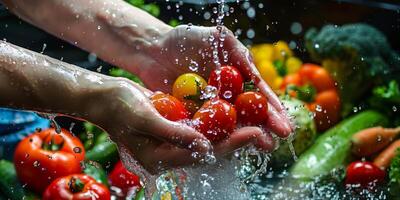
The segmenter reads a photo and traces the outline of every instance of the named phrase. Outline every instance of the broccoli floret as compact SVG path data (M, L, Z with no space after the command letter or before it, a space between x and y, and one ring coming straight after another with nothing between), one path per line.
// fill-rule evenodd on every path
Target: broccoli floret
M398 73L400 69L400 58L398 54L392 50L385 36L379 31L373 27L366 24L350 24L341 26L330 25L324 26L319 32L315 29L310 29L305 36L305 41L306 47L311 57L314 61L319 62L331 73L338 82L345 113L349 111L353 107L352 102L359 99L363 95L376 83L381 84L384 80L399 79Z
M389 183L391 194L395 195L396 196L398 195L398 191L400 191L400 150L398 149L396 155L391 162L391 164L389 170Z

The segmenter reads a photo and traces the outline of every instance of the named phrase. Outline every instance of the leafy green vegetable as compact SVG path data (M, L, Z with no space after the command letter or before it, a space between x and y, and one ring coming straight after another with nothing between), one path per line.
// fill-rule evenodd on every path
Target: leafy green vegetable
M323 67L327 69L334 77L338 81L344 110L344 114L349 113L352 108L355 101L360 99L374 84L393 79L400 80L398 73L400 69L400 57L390 46L385 36L379 31L373 27L366 24L350 24L341 26L331 25L324 26L319 32L315 29L311 29L305 34L306 47L313 60L317 62L322 62Z
M288 114L293 117L296 129L295 130L296 133L293 138L292 145L297 156L304 152L307 148L313 144L316 138L317 133L316 128L314 121L312 117L312 113L306 109L305 105L300 101L296 99L292 98L283 98L282 102L288 110ZM289 142L284 140L276 151L272 153L271 162L274 166L282 166L285 164L291 164L294 160L293 155L289 148Z
M399 84L394 80L393 80L389 82L388 86L379 86L375 88L374 87L373 94L374 96L386 102L392 102L390 103L400 104L400 91Z
M390 166L389 171L389 184L391 193L392 193L397 196L399 194L396 192L400 191L400 150L397 150L397 154L396 155L393 159Z
M146 11L147 12L152 15L156 17L158 17L160 14L160 10L159 6L154 3L152 3L146 4L144 0L124 0L134 6Z
M369 106L374 109L378 110L385 114L391 118L392 125L396 126L400 125L400 117L399 113L400 105L400 88L398 82L395 80L391 80L388 84L375 87L372 92L372 96L368 99Z
M131 74L131 73L126 71L122 69L116 68L112 68L111 70L110 68L109 75L117 77L123 77L131 80L143 86L144 86L143 82L135 75Z

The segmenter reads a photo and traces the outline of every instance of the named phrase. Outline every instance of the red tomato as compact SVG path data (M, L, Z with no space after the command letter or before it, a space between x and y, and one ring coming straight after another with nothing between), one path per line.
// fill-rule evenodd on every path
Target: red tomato
M81 169L80 162L84 160L85 152L82 144L78 138L73 136L69 131L62 129L60 133L56 133L54 127L25 137L18 145L14 153L14 161L16 170L19 180L29 188L38 193L42 193L47 186L56 178L76 173L81 173Z
M165 118L172 121L177 121L181 120L186 119L189 117L189 113L186 109L184 105L176 98L170 95L162 93L155 93L151 98L153 104L159 113Z
M94 200L92 199L101 200L110 200L111 198L110 192L106 186L102 184L95 181L94 179L87 175L81 174L68 175L70 176L61 177L55 180L48 186L43 194L43 200Z
M347 186L358 184L362 187L364 188L374 186L375 184L384 182L386 175L385 171L382 170L370 162L365 162L358 161L351 163L347 168L346 174L346 178L345 182Z
M206 102L195 114L193 118L195 123L195 128L200 132L206 136L209 140L213 142L217 142L222 140L226 138L231 133L232 133L236 126L236 112L233 106L229 103L224 100L220 99L215 99Z
M237 113L239 123L243 124L244 125L259 125L264 122L267 118L268 106L267 102L267 98L262 95L262 94L258 92L254 92L250 91L252 92L247 92L240 94L237 98L235 102L235 106Z
M208 84L213 86L219 89L219 95L221 98L233 103L238 95L243 92L243 79L240 73L235 67L229 66L222 66L219 70L215 70L211 72L208 82Z
M121 161L119 161L114 167L114 168L109 175L108 178L111 185L120 188L125 195L131 190L134 189L134 190L141 187L140 180L139 176L135 174L128 171L123 165Z

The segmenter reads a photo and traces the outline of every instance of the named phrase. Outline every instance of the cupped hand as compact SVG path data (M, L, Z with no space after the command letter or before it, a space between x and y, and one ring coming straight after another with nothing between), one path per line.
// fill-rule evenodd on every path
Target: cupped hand
M139 69L136 71L147 87L152 90L157 90L170 93L174 80L180 75L184 73L191 72L198 73L204 77L208 77L210 72L219 65L234 65L249 79L253 80L256 84L261 92L268 98L269 106L268 120L266 123L266 127L281 137L285 138L293 131L285 109L275 94L263 79L253 63L251 55L249 51L234 35L230 30L225 27L205 27L185 25L181 25L154 39L151 44L144 48Z
M212 147L209 141L200 133L191 127L181 123L169 121L161 116L153 106L150 100L152 92L126 79L120 78L116 78L116 87L112 90L108 92L103 103L108 106L110 116L104 116L109 119L102 120L97 124L105 129L110 135L113 141L116 142L118 147L129 151L140 164L151 173L155 173L169 168L189 165L203 161L209 153L214 153L218 156L227 154L241 147L249 144L253 144L257 147L265 151L271 151L274 147L274 141L271 135L263 133L261 129L257 127L248 127L236 130L228 139Z

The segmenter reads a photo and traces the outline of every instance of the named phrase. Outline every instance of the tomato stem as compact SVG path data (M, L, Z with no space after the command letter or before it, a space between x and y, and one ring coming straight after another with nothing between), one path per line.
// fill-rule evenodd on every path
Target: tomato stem
M52 134L50 142L46 142L47 137L51 136L50 135L48 136L43 140L45 141L42 146L43 149L46 150L55 151L60 150L64 143L64 141L63 141L59 144L56 143L54 139L54 137Z
M288 93L291 91L297 92L296 93L296 95L299 100L309 103L315 101L315 97L317 93L316 88L311 85L307 84L303 86L289 85L286 90L286 93Z
M84 187L84 183L78 178L72 177L68 183L69 189L72 193L78 193L82 191Z

